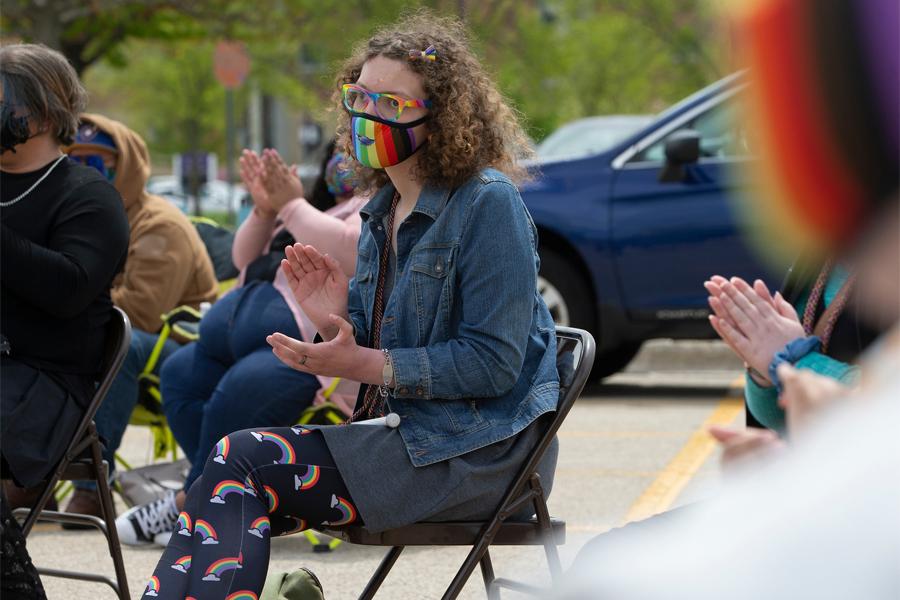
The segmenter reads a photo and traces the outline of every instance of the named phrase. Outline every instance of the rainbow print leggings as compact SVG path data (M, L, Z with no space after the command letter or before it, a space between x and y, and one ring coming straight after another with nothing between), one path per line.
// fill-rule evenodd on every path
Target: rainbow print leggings
M325 522L331 526L362 523L321 433L296 426L238 431L220 440L208 458L202 475L191 487L174 532L142 597L173 599L256 600L264 584L268 566L271 536L291 534Z

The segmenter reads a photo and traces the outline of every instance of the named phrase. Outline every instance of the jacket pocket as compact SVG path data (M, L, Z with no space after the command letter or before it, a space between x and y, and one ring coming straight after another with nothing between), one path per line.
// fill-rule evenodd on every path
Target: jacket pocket
M371 270L367 269L357 275L351 283L355 288L362 306L362 308L367 323L371 323L372 317L371 313L372 307L372 301L374 293L373 288Z
M454 261L455 247L449 244L417 248L410 256L410 271L412 276L416 305L419 345L424 345L430 342L443 341L449 337L450 308L453 300Z
M446 400L439 402L446 415L449 426L449 430L451 434L461 434L481 429L485 426L485 420L478 409L476 401L471 399L462 399L458 400Z

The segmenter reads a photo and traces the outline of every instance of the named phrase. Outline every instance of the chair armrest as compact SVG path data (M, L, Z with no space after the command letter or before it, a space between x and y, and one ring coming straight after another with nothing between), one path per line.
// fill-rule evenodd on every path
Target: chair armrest
M176 308L162 316L165 331L166 327L178 336L186 341L196 341L199 337L199 326L202 316L198 310L190 306L185 305Z

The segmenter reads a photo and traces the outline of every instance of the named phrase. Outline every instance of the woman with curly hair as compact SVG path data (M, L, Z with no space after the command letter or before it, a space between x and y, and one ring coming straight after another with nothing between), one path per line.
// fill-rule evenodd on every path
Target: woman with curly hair
M356 181L375 193L361 212L363 222L355 276L349 282L334 259L305 244L288 247L282 265L300 305L319 330L319 343L305 343L277 332L268 338L278 358L298 371L363 382L350 425L246 430L227 435L210 455L201 478L191 489L178 527L147 589L162 597L221 598L236 592L258 593L264 584L270 537L321 525L362 525L375 532L420 521L478 520L489 517L547 424L541 417L555 411L558 395L554 324L536 289L536 230L513 182L525 174L516 164L516 154L526 145L518 121L468 47L461 24L419 12L376 34L347 61L336 80L342 113L338 134L343 151L355 158ZM539 468L548 488L552 485L556 446Z

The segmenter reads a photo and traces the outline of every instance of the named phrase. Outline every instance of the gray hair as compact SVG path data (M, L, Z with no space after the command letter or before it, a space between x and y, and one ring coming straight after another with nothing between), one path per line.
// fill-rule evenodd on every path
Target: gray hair
M19 110L39 127L53 131L61 145L67 145L73 142L79 123L79 114L86 108L87 94L74 69L65 57L59 52L41 44L8 44L0 47L0 81L3 91L3 102Z

